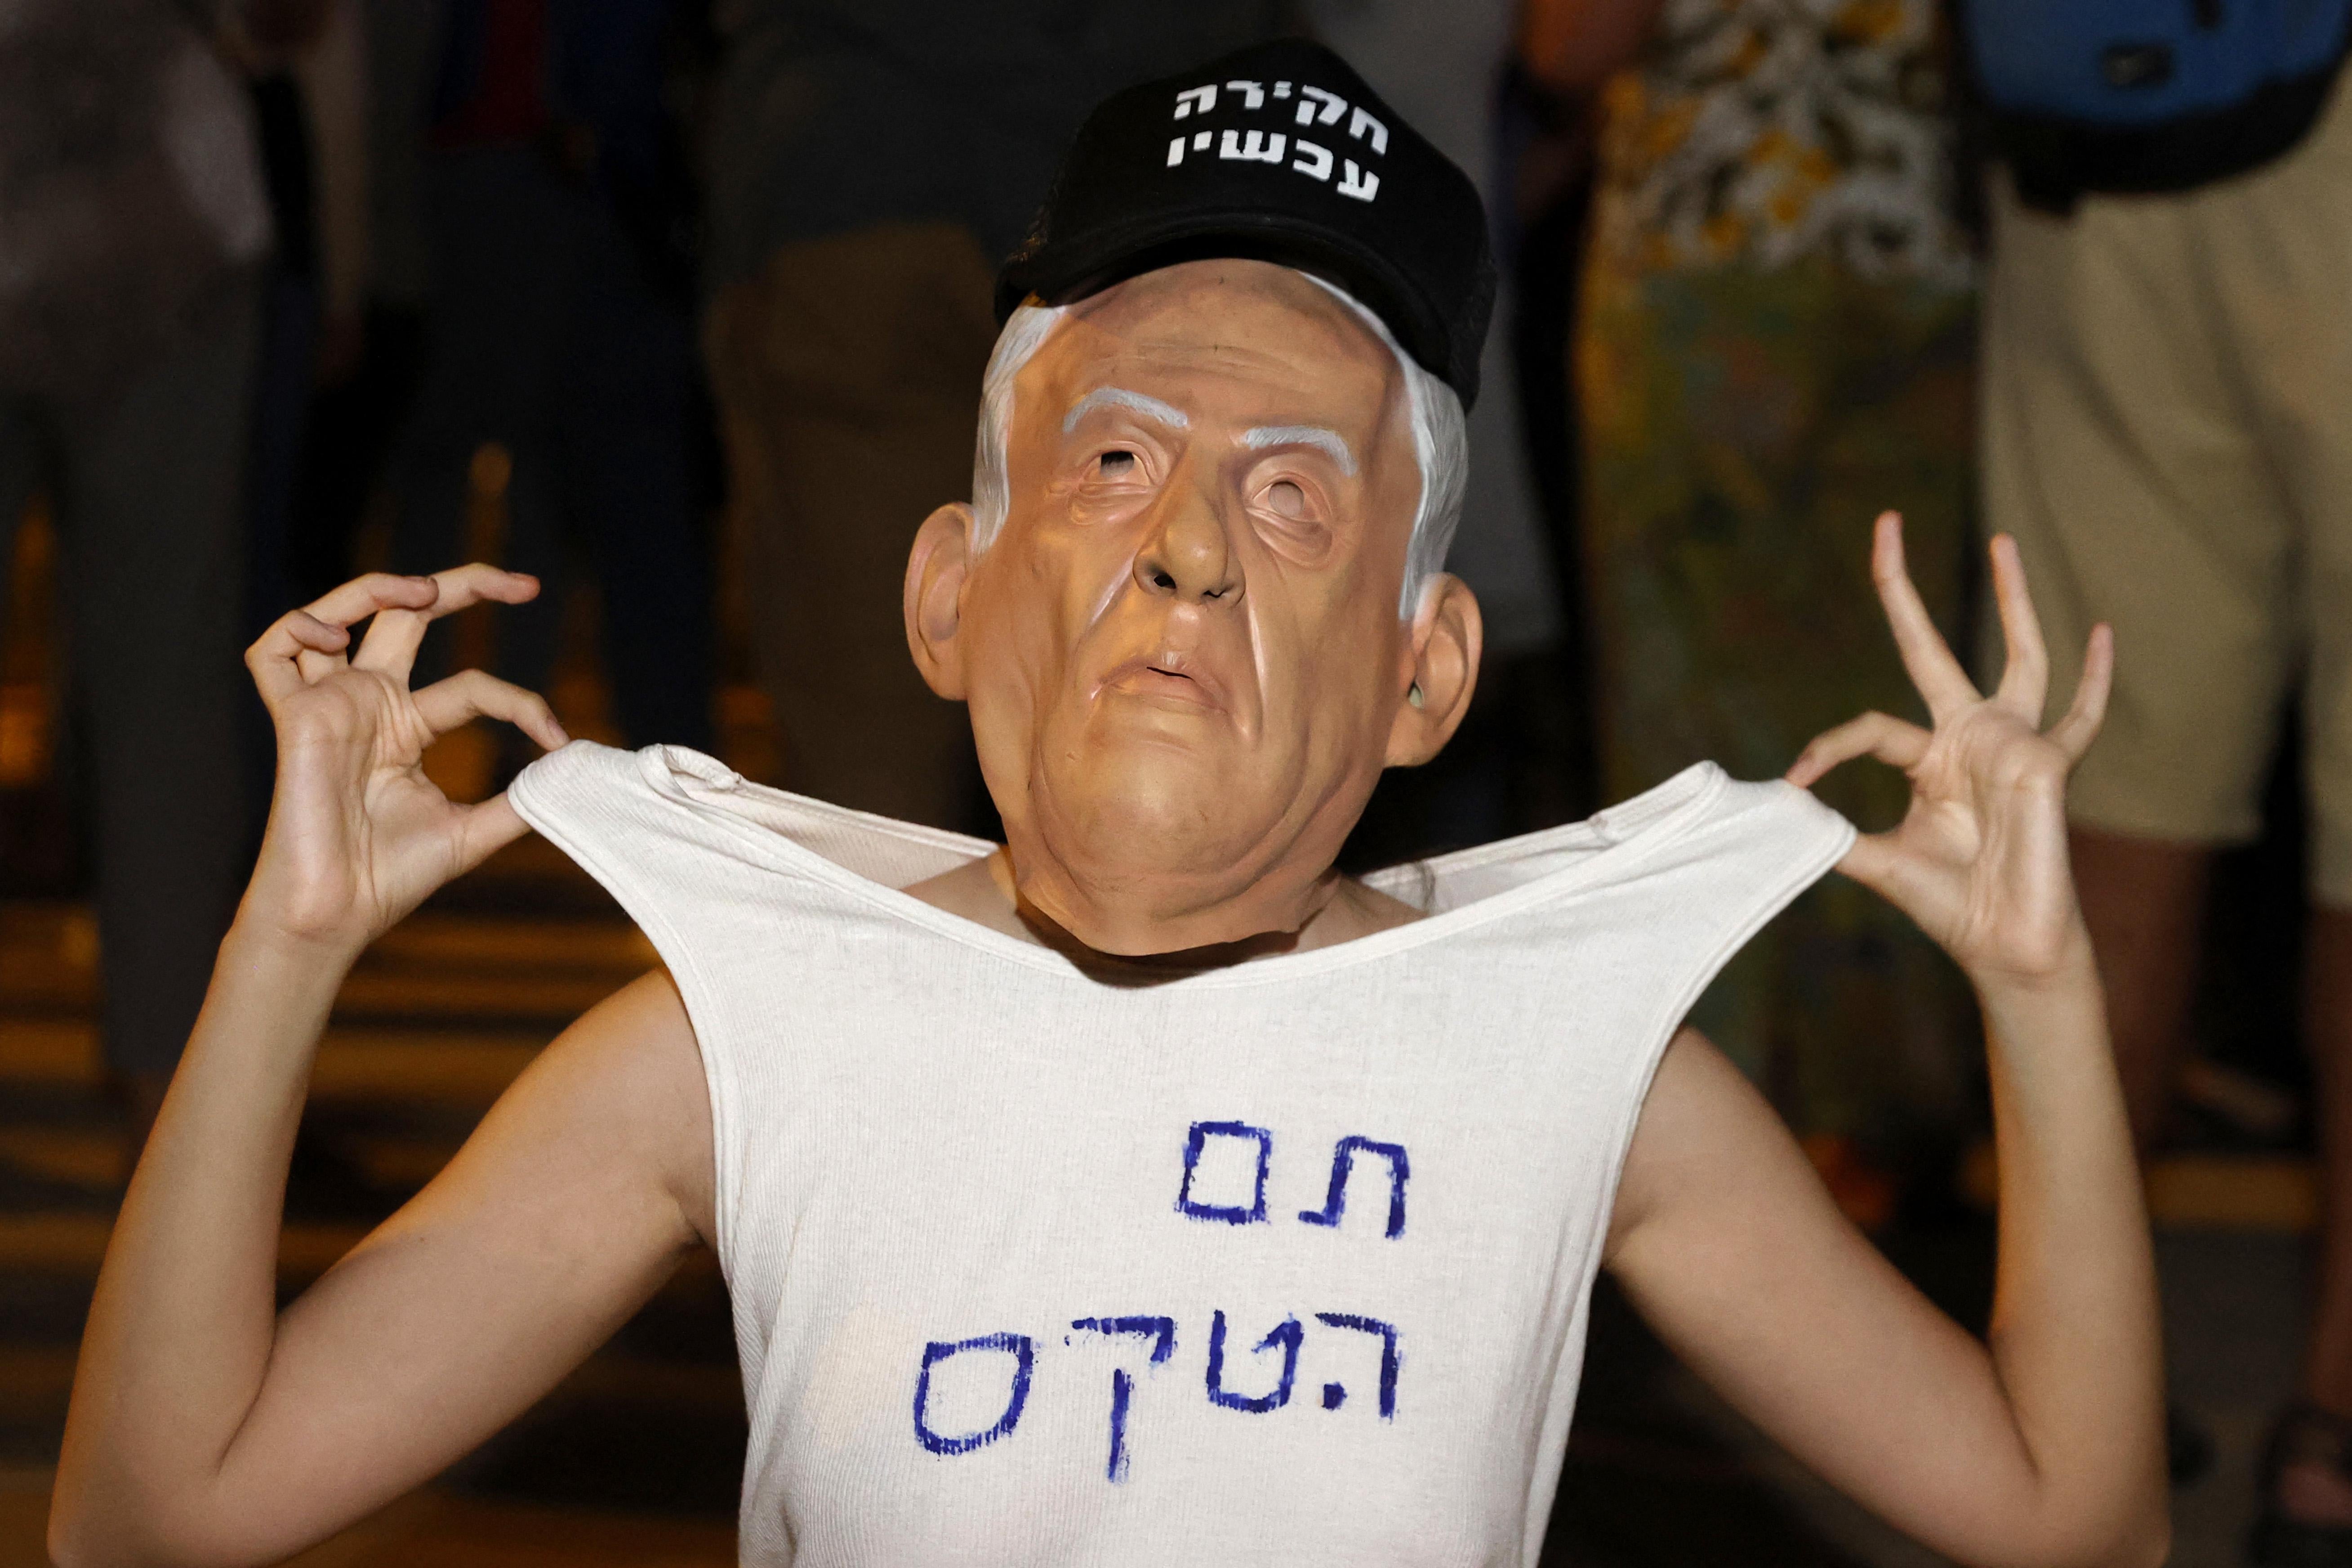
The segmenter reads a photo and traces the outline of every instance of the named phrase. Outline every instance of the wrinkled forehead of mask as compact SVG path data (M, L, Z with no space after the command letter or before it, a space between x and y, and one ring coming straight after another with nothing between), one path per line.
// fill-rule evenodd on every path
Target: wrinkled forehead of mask
M1415 615L1432 581L1441 572L1460 517L1466 474L1466 423L1463 404L1453 389L1406 353L1381 318L1346 290L1320 277L1299 273L1341 302L1393 358L1405 390L1409 426L1421 482L1411 531L1398 615L1408 621ZM1015 385L1021 372L1072 318L1074 307L1030 304L1016 309L1004 325L984 374L972 488L975 552L984 552L1000 533L1010 512L1010 448L1015 412Z

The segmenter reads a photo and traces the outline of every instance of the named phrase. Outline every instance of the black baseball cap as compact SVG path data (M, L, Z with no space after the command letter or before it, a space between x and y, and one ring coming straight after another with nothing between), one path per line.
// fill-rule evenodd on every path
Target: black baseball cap
M1319 44L1287 38L1238 51L1186 72L1126 89L1100 103L1078 130L1024 243L1000 269L994 303L1000 324L1029 297L1063 305L1142 272L1187 260L1233 257L1276 261L1328 279L1371 309L1417 362L1472 405L1497 282L1482 202L1469 178L1391 110L1339 56Z

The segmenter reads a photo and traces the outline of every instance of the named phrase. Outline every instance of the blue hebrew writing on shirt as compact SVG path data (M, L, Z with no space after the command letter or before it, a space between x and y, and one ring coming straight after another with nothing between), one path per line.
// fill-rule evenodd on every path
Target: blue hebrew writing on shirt
M918 1371L912 1408L915 1435L925 1450L946 1458L968 1454L1013 1434L1024 1413L1035 1367L1034 1342L1026 1335L1007 1331L926 1344ZM1226 1227L1269 1224L1267 1188L1274 1160L1273 1131L1241 1121L1202 1121L1188 1126L1174 1209L1186 1219ZM1287 1314L1247 1349L1228 1345L1228 1312L1213 1308L1206 1348L1204 1388L1210 1406L1250 1415L1268 1415L1290 1405L1308 1330L1297 1313ZM1405 1229L1410 1159L1403 1144L1350 1134L1335 1143L1323 1207L1297 1211L1298 1223L1337 1230L1343 1225L1349 1183L1360 1155L1381 1161L1388 1179L1383 1238L1400 1240ZM993 1422L960 1434L939 1431L933 1411L934 1370L986 1352L1013 1357L1009 1384L974 1382L980 1371L961 1372L950 1411L995 1410ZM1169 1315L1138 1314L1074 1318L1065 1346L1080 1335L1141 1341L1149 1371L1170 1363L1178 1346L1178 1322ZM1381 1421L1394 1420L1402 1355L1396 1326L1360 1313L1320 1310L1310 1315L1322 1328L1370 1338L1378 1343L1377 1410ZM1111 1369L1107 1480L1123 1483L1130 1469L1130 1425L1139 1374L1121 1364ZM1333 1379L1320 1386L1320 1409L1338 1412L1348 1401L1348 1386ZM976 1405L965 1396L976 1391L985 1396Z
M1110 1335L1135 1335L1148 1338L1153 1342L1149 1363L1155 1367L1168 1362L1175 1348L1175 1323L1168 1317L1130 1316L1115 1318L1076 1320L1072 1330ZM1116 1482L1127 1479L1126 1424L1133 1389L1133 1377L1124 1367L1113 1370L1108 1460L1106 1478Z
M1383 1420L1394 1419L1396 1384L1401 1363L1396 1330L1391 1325L1370 1318L1352 1314L1317 1312L1316 1319L1328 1326L1353 1331L1375 1336L1381 1342L1381 1352L1379 1378L1379 1412ZM1324 1384L1322 1404L1325 1409L1338 1409L1347 1397L1344 1385L1335 1381Z
M1240 1121L1200 1121L1189 1128L1176 1210L1187 1217L1232 1225L1260 1224L1267 1219L1265 1189L1272 1156L1272 1132ZM1403 1235L1410 1164L1407 1150L1402 1145L1349 1134L1335 1145L1327 1197L1322 1210L1301 1210L1297 1217L1306 1224L1337 1227L1343 1217L1349 1182L1357 1154L1377 1155L1386 1162L1389 1178L1389 1203L1384 1234L1392 1240ZM1244 1180L1234 1156L1245 1161L1254 1153L1254 1177ZM1216 1195L1239 1200L1245 1185L1249 1201L1214 1202Z
M919 1445L933 1455L951 1458L970 1453L1012 1435L1021 1420L1030 1394L1035 1358L1034 1340L1024 1334L999 1332L955 1342L930 1342L923 1351L913 1399L913 1426ZM1296 1316L1287 1316L1247 1351L1228 1352L1229 1318L1222 1308L1212 1313L1204 1387L1211 1406L1259 1416L1281 1410L1291 1403L1307 1329ZM932 1425L933 1371L968 1354L992 1352L1013 1356L1001 1411L992 1425L961 1434L942 1434ZM1379 1342L1378 1410L1382 1420L1393 1420L1402 1355L1397 1329L1391 1325L1360 1314L1318 1311L1311 1316L1326 1327L1366 1335ZM1177 1343L1177 1324L1168 1316L1133 1315L1074 1320L1073 1332L1141 1339L1150 1346L1147 1364L1155 1368L1171 1360ZM1134 1373L1122 1366L1112 1370L1107 1480L1126 1481L1130 1468L1129 1427L1136 1381ZM1322 1385L1321 1408L1336 1412L1347 1402L1347 1389L1333 1380ZM1254 1376L1270 1382L1265 1392L1253 1394L1235 1384ZM1279 1363L1267 1363L1268 1352L1279 1352Z
M1266 1217L1265 1185L1271 1156L1272 1138L1270 1131L1237 1121L1206 1122L1193 1122L1187 1140L1183 1175L1176 1205L1177 1210L1192 1218L1237 1225L1263 1222ZM1215 1204L1198 1200L1193 1194L1202 1158L1213 1147L1212 1139L1229 1149L1234 1142L1254 1142L1255 1150L1255 1182L1249 1204Z
M1336 1148L1326 1204L1321 1211L1302 1211L1298 1218L1308 1224L1337 1227L1344 1212L1347 1185L1355 1152L1381 1155L1388 1163L1390 1177L1390 1200L1385 1233L1390 1239L1401 1237L1404 1228L1406 1184L1409 1177L1409 1162L1404 1147L1350 1135L1340 1140Z
M917 1438L929 1452L948 1456L960 1455L989 1444L1011 1433L1018 1424L1029 1393L1034 1361L1034 1343L1029 1337L1012 1333L995 1333L952 1342L931 1342L924 1349L914 1397L913 1418ZM1002 1415L991 1426L965 1435L948 1437L934 1431L929 1424L929 1405L934 1366L964 1352L1003 1352L1015 1356L1009 1394Z
M1257 1354L1277 1346L1284 1352L1281 1371L1273 1390L1263 1395L1252 1396L1227 1390L1223 1385L1227 1319L1220 1309L1213 1313L1206 1380L1208 1397L1213 1405L1259 1415L1281 1408L1290 1399L1304 1330L1295 1318L1287 1318L1268 1333L1255 1348Z

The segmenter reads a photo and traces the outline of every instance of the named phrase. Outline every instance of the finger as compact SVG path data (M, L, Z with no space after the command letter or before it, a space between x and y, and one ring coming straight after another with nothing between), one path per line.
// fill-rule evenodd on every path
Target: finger
M548 751L566 745L570 741L543 697L476 669L469 668L415 693L414 700L419 712L436 736L455 729L478 717L488 717L510 722Z
M1800 787L1808 787L1839 765L1865 754L1906 771L1916 766L1925 756L1933 738L1929 731L1918 726L1874 710L1822 733L1811 742L1783 777Z
M477 563L436 573L430 580L436 588L436 596L424 605L386 610L377 616L352 662L355 667L406 679L427 626L434 621L486 600L509 604L527 602L541 591L538 578Z
M2094 626L2086 647L2084 668L2068 710L2046 734L2073 763L2079 762L2099 732L2112 688L2114 663L2113 628L2105 622Z
M386 608L414 608L431 604L438 590L431 578L373 573L341 584L303 608L304 612L328 625L347 627Z
M2049 666L2046 649L2015 538L2006 533L1996 536L1990 547L1996 599L2006 646L2005 668L1994 699L2039 729L2047 695Z
M1905 667L1937 721L1978 699L1979 695L1942 637L1906 572L1899 514L1888 510L1877 519L1874 541L1873 573L1879 595L1885 607Z
M1892 841L1892 834L1859 834L1836 867L1838 871L1899 906L1903 904L1907 873L1912 869Z
M1858 835L1834 868L1848 878L1875 892L1916 920L1918 911L1933 909L1944 898L1937 885L1942 876L1932 863L1924 862L1916 848L1904 846L1899 830Z
M246 663L266 704L273 707L278 700L301 689L311 678L298 662L301 658L331 658L341 654L352 639L348 629L325 623L303 610L295 610L275 621L247 651Z
M459 819L455 875L473 869L496 851L523 836L530 828L503 793L466 809Z

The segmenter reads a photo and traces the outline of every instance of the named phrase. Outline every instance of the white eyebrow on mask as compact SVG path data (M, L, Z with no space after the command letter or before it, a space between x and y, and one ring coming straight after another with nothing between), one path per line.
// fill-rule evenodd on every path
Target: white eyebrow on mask
M1124 407L1162 425L1177 429L1189 428L1189 416L1169 404L1143 394L1121 388L1106 386L1095 389L1076 401L1066 415L1062 426L1064 435L1071 434L1087 415L1103 407Z
M1256 450L1283 446L1305 446L1323 451L1337 464L1345 476L1354 478L1359 470L1357 461L1346 440L1336 432L1323 427L1301 426L1253 427L1243 434L1242 444L1250 450Z

